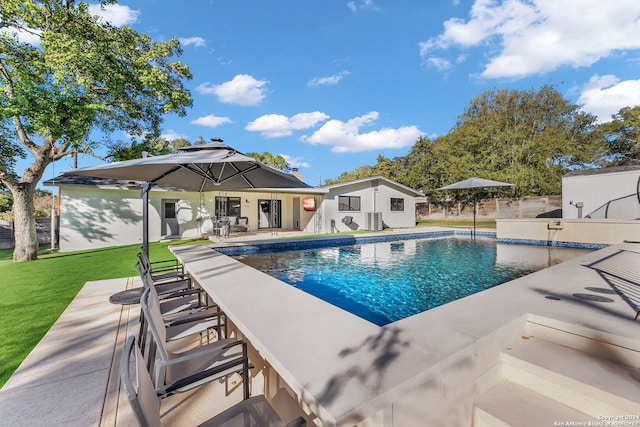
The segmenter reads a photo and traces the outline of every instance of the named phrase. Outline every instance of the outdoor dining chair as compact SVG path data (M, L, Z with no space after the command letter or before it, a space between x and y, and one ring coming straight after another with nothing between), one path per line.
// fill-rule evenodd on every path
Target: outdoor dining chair
M147 254L142 249L137 255L138 260L136 264L139 270L144 270L149 271L155 281L178 279L186 277L187 275L184 271L184 267L175 259L162 260L151 262L149 259Z
M188 275L182 273L178 274L164 275L154 275L151 269L143 262L139 261L136 265L140 275L144 279L146 278L152 284L157 287L159 294L170 293L182 290L189 290L193 288L193 283ZM139 258L145 258L139 254L138 254Z
M174 322L181 321L186 324L189 320L193 321L216 317L219 319L216 332L220 337L224 323L224 316L217 305L210 303L209 299L205 292L201 289L196 287L185 287L179 284L173 287L168 283L161 285L154 285L148 273L149 272L142 273L143 289L153 288L153 293L159 300L159 307L162 318L166 322ZM147 320L142 309L139 317L140 331L138 338L141 347L144 352L147 340Z
M201 319L196 316L190 316L186 319L180 319L165 322L160 312L158 300L153 288L146 288L141 299L141 306L148 332L151 339L148 346L147 363L157 389L159 390L181 378L190 377L204 371L208 371L230 363L239 366L234 370L242 373L243 379L247 377L248 371L246 345L243 341L221 338L222 320L219 316L205 318ZM216 332L217 338L214 342L209 339L209 334L212 330ZM185 346L168 345L178 340L178 344L188 341ZM194 337L200 337L199 345L193 345ZM248 396L248 384L245 383L246 392Z
M160 411L161 399L169 396L174 387L180 386L176 383L169 385L159 393L155 388L139 349L135 344L135 337L129 337L125 344L121 357L120 370L121 383L137 421L143 427L161 427ZM300 417L285 425L282 420L268 403L264 395L250 397L246 395L244 400L203 423L201 426L214 427L251 427L255 426L268 427L301 427L306 425L304 418ZM132 369L135 373L135 377L130 376ZM189 378L177 381L189 382Z

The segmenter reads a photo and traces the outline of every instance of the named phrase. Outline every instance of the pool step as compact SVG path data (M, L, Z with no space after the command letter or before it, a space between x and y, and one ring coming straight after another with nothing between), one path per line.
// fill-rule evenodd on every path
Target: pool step
M548 414L549 419L535 418L531 425L553 425L554 421L560 422L585 420L598 421L599 417L611 415L622 416L640 415L640 370L599 356L533 337L521 339L501 353L503 380L478 400L474 413L474 426L512 426L530 425L517 416L518 412Z
M527 335L551 342L560 343L564 346L568 347L625 365L634 367L640 367L640 341L633 339L604 333L600 331L537 316L530 316L527 326Z
M510 381L501 381L482 397L475 405L473 417L473 427L534 427L559 425L567 421L586 422L596 422L595 418L567 406L559 403L550 398L537 393Z

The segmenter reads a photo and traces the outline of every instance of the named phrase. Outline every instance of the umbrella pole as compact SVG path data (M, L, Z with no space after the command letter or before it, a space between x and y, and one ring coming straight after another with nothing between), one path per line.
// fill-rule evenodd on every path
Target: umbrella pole
M474 193L473 202L473 226L472 237L475 241L476 231L476 198Z
M148 206L149 204L149 192L151 188L151 183L145 182L141 187L142 200L143 228L142 245L142 249L144 253L148 258L149 255L149 226L148 222L149 212Z

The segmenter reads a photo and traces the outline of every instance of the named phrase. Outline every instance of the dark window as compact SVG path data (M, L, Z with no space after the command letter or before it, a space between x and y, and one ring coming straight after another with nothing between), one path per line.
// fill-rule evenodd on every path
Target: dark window
M174 202L168 202L164 204L164 218L167 219L175 219L176 217L176 203Z
M360 202L360 196L339 196L338 204L339 203L338 207L339 211L360 211L361 207Z
M241 197L227 197L217 196L215 199L215 215L218 217L232 217L241 216Z
M391 198L390 209L392 211L404 211L404 199L402 198Z

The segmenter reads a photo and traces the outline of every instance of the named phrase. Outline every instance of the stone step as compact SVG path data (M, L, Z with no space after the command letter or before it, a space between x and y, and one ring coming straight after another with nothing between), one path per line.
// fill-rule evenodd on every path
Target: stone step
M640 415L640 370L636 367L632 367L611 361L585 352L533 337L520 340L502 352L501 357L503 364L503 376L505 380L511 381L595 418L613 415Z
M510 381L501 381L480 398L474 407L473 420L473 427L532 427L570 425L589 425L588 422L597 423L597 419L553 400Z
M640 344L638 340L607 333L589 328L556 320L530 315L526 330L527 335L548 341L559 343L565 346L625 365L640 367Z

